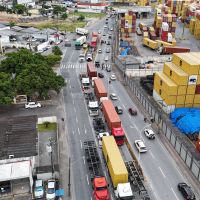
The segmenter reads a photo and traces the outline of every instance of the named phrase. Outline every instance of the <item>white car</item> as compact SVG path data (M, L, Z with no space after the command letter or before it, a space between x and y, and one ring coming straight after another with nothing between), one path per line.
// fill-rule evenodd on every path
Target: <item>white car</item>
M99 29L98 34L101 34L101 31Z
M31 108L35 108L39 107L40 109L41 105L40 103L32 102L27 102L29 103L25 104L25 107L26 109Z
M34 193L35 199L39 199L43 198L44 194L44 192L43 181L41 180L36 180L35 183Z
M110 96L111 99L113 100L117 100L118 98L116 94L115 93L111 93Z
M155 139L155 132L154 134L153 130L149 129L144 129L144 133L146 136L147 137L150 139Z
M54 200L56 196L55 191L56 191L55 188L55 180L48 180L47 186L46 197L47 200Z
M137 149L139 152L139 153L143 153L147 152L147 149L143 141L141 140L135 140L135 145Z
M110 76L110 80L116 80L116 78L115 74L113 74Z
M99 48L98 53L102 53L102 50L100 49Z
M105 56L104 60L107 61L109 60L108 56Z

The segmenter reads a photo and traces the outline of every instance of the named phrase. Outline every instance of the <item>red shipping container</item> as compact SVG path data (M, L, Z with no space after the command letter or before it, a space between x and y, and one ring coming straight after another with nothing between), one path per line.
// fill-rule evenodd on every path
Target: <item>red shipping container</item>
M129 10L128 13L128 15L133 15L133 11Z
M165 37L161 36L161 40L167 42L168 37Z
M151 41L152 40L156 40L157 38L155 32L150 32L149 34L150 36Z
M132 25L135 25L136 23L135 19L133 22L132 20Z
M161 36L166 37L168 36L168 31L164 31L162 30Z
M137 14L133 13L132 17L135 21L136 19L136 15Z
M197 86L196 84L195 94L200 94L200 84L198 84Z
M199 153L200 151L200 139L198 139L196 146L196 149Z
M155 28L155 32L157 37L161 36L160 35L160 28Z

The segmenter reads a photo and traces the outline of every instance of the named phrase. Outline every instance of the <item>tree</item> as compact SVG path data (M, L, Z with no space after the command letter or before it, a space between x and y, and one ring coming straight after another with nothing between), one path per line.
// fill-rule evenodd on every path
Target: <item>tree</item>
M11 104L13 102L14 94L15 94L14 91L12 83L12 79L11 75L8 74L3 72L0 72L0 89L1 87L0 92L0 104Z
M6 11L6 7L1 5L0 6L0 12L2 12Z
M52 52L56 55L62 55L62 52L58 46L54 46L52 49Z
M27 9L24 5L20 4L16 4L18 5L15 5L14 10L17 14L22 14L27 13Z
M16 25L17 24L13 21L10 21L9 24L10 27L12 27Z
M50 66L54 66L56 64L61 60L61 56L59 55L51 54L47 56L46 55L46 60L48 65Z
M81 21L85 20L85 16L81 14L77 19L77 20Z
M61 19L65 20L65 19L69 18L68 17L67 13L64 13L61 15Z
M58 5L54 5L56 6L53 6L53 14L57 16L58 19L58 15L59 15L65 12L67 10L63 7Z

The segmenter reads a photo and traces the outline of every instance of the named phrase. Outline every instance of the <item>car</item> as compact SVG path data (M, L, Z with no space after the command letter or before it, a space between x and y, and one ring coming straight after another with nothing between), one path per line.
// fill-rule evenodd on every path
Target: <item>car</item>
M117 114L123 114L123 109L119 106L115 106L115 111L116 109Z
M26 109L31 108L35 108L39 107L40 109L41 105L40 103L32 102L27 102L29 103L25 104L25 107Z
M47 184L46 197L47 200L54 200L56 196L55 190L56 192L55 187L55 180L48 180Z
M155 132L154 134L153 130L149 129L144 129L144 134L145 134L147 138L151 139L155 139Z
M113 100L117 100L118 98L116 94L115 93L111 93L110 96L111 99Z
M103 33L103 36L106 36L106 33Z
M178 189L182 194L184 198L184 199L191 200L195 200L196 199L195 195L190 186L189 187L186 183L182 182L184 183L179 183L178 185Z
M84 43L83 46L83 47L85 50L88 46L88 44Z
M117 75L113 74L110 76L110 80L116 80L116 76Z
M104 74L102 73L98 73L98 77L100 78L104 78Z
M104 60L107 61L109 60L108 56L105 56Z
M107 72L111 72L111 67L108 63L106 66L106 70Z
M140 36L142 35L142 33L139 27L137 27L136 34Z
M93 121L93 126L95 131L99 133L101 132L105 132L106 131L106 127L104 122L103 119L104 118L94 118Z
M92 58L92 54L87 54L86 58L87 62L91 62L93 59Z
M110 28L110 31L113 31L113 28Z
M99 48L98 53L102 53L102 50L100 49Z
M107 20L105 23L106 24L108 24Z
M135 145L137 149L139 152L139 153L143 153L147 152L147 149L143 141L141 140L135 140Z
M109 27L106 25L104 25L105 30L107 28Z
M44 194L44 190L43 181L41 180L36 180L35 183L34 193L35 199L38 199L43 198Z
M106 53L110 53L110 49L108 48L106 48Z
M65 43L65 47L71 47L72 46L70 41L68 40L66 40Z
M101 34L101 31L99 29L98 34Z
M131 115L136 116L137 114L137 110L130 108L129 107L128 111Z
M107 41L107 45L110 45L110 41Z
M100 62L99 61L95 61L95 67L99 68L100 66Z
M112 39L112 36L110 35L109 34L108 39Z

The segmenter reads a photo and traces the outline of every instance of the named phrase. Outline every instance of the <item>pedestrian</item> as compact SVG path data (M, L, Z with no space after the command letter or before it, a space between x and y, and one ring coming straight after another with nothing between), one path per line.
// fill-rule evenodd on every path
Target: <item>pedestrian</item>
M109 84L111 84L111 80L109 80Z

